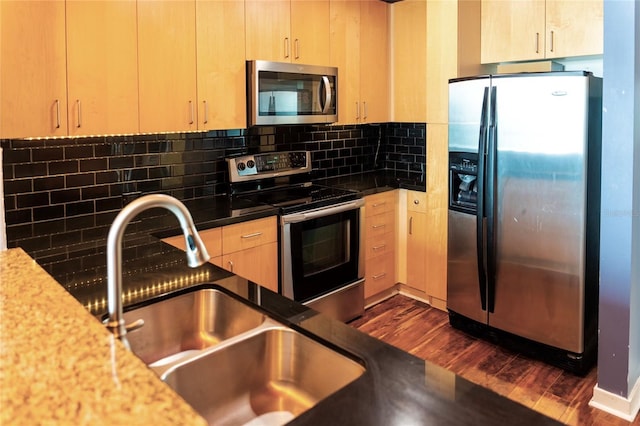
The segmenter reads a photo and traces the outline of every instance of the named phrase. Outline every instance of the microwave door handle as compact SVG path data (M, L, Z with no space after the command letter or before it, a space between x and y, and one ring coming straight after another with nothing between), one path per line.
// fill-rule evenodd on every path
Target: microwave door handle
M322 83L319 87L319 99L323 98L322 97L322 90L324 86L325 92L324 104L320 101L320 106L322 113L327 113L330 107L331 103L331 98L332 98L331 94L329 78L326 76L322 76Z

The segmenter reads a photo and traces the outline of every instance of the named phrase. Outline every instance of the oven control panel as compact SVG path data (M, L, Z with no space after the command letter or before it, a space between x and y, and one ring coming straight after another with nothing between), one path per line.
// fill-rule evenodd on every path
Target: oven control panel
M237 182L302 173L307 173L311 171L311 155L309 151L283 151L248 155L239 157L228 158L229 174L230 182Z

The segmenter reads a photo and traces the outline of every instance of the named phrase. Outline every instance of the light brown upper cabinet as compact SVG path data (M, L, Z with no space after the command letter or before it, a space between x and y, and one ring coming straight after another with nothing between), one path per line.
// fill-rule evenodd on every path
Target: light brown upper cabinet
M0 1L0 138L19 138L33 136L67 136L67 111L65 33L65 1Z
M247 0L245 4L246 12L246 60L266 60L282 62L295 62L303 64L322 65L327 65L329 61L329 0Z
M110 1L91 1L67 0L66 7L68 98L68 111L69 135L84 135L134 133L138 132L138 91L136 5L136 0Z
M196 54L195 1L157 0L138 0L138 43L140 132L152 132L170 132L196 130L198 121L197 113L196 82Z
M392 28L393 52L392 59L394 72L393 85L394 100L393 105L393 119L398 121L413 122L427 122L427 46L427 2L419 0L404 0L393 5L393 21Z
M603 0L482 0L481 20L482 24L481 51L481 63L489 63L603 54Z
M246 113L246 87L244 2L240 0L231 1L209 0L196 0L197 65L198 115L198 130L245 128L247 124Z
M389 54L388 4L378 0L330 0L330 13L331 65L338 67L338 102L338 119L340 124L347 124L384 122L389 120L389 91L390 87Z

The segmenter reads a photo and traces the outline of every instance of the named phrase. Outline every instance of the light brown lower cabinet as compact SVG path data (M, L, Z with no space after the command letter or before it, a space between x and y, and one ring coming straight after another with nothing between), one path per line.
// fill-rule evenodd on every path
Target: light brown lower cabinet
M396 284L395 261L395 233L396 223L395 219L397 206L396 198L396 191L389 191L365 197L365 221L364 230L365 252L365 299L369 298L390 289Z
M277 223L276 216L269 217L201 231L199 233L211 257L210 262L239 276L276 292L278 291ZM184 250L186 245L183 235L179 235L162 240L167 243Z

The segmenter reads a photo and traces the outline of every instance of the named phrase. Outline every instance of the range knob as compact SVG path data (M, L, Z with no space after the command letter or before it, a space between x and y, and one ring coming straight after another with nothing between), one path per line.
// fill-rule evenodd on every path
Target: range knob
M247 167L250 168L250 169L255 167L255 162L252 160L248 160L247 163Z
M245 163L243 162L239 162L237 165L237 169L240 171L244 171L246 167Z

